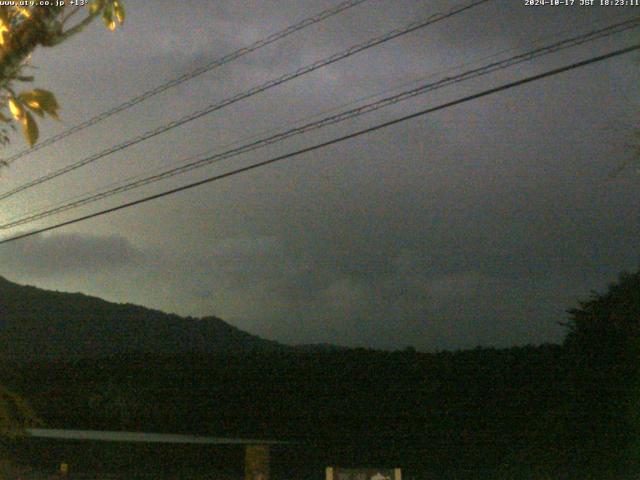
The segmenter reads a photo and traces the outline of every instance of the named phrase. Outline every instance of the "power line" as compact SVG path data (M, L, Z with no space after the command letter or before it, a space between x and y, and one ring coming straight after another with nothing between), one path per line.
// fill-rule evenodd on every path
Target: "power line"
M233 61L241 57L271 44L303 29L339 14L369 0L348 0L328 9L257 41L250 45L239 49L194 70L172 79L122 103L58 134L44 140L31 148L22 150L5 160L8 165L24 156L53 144L71 135L96 124L122 111L130 108L152 97L178 85Z
M393 87L386 88L380 91L365 95L337 106L322 110L268 129L240 138L216 147L209 148L205 151L181 159L173 163L181 165L195 161L220 150L238 146L255 139L278 132L284 127L288 127L322 117L328 114L340 111L348 107L386 94L411 85L417 85L425 80L434 78L442 74L456 71L461 68L476 64L480 61L497 58L502 54L513 52L518 49L514 47L510 47L475 60L461 63L439 72L421 76L410 81L396 82ZM66 198L51 205L40 207L26 215L33 215L48 212L55 208L66 206L76 200L92 197L112 187L123 186L128 182L140 180L147 177L142 173L123 178L84 192ZM23 219L24 212L10 217L7 222ZM165 170L156 168L155 175ZM540 36L534 44L540 44Z
M539 80L635 51L640 49L640 43L632 46L617 50L598 56L531 76L452 101L432 107L336 138L247 166L156 194L80 217L6 239L0 240L0 245L91 219L187 190L209 183L272 164L313 151L317 150L382 129L406 121L438 111Z
M258 140L223 152L140 179L135 180L103 192L87 195L77 200L66 202L61 205L35 212L0 225L0 229L6 229L32 222L95 202L111 196L131 190L223 160L279 142L291 137L366 114L391 105L437 89L491 73L521 63L571 47L613 35L637 26L640 21L640 16L625 21L541 47L452 76L446 77L438 81L424 84L412 89L333 115Z
M0 201L8 198L20 192L73 171L107 156L178 127L242 100L255 95L336 62L368 49L454 16L487 2L491 0L477 0L469 4L455 8L444 14L440 13L432 15L422 20L411 23L403 27L374 38L362 44L356 45L322 60L317 61L292 72L262 84L242 93L237 94L222 101L208 106L203 109L184 116L176 120L123 142L77 162L21 185L0 195Z

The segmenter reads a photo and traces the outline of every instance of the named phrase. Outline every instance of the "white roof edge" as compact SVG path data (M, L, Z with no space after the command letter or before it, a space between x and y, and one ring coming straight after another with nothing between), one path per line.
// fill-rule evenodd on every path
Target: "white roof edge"
M112 431L78 430L58 429L29 428L25 430L30 437L70 440L87 440L121 442L162 443L185 444L195 444L260 445L286 444L290 442L285 441L233 438L201 436L180 434L169 434L142 432Z

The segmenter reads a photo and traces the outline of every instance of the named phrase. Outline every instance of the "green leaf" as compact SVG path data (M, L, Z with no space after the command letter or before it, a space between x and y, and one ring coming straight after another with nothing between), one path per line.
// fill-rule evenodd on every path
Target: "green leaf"
M40 107L36 105L31 105L27 104L26 106L34 113L38 115L39 117L44 118L44 112L41 107Z
M7 6L0 6L0 20L3 24L8 25L10 21L9 14L9 7Z
M24 119L22 120L24 136L31 147L36 143L39 135L38 127L34 118L29 112L24 112L26 113Z
M90 12L91 14L95 14L101 10L104 6L104 0L94 0L89 6Z
M39 116L44 118L44 112L42 107L38 101L33 99L25 98L27 96L24 94L20 94L18 98L19 98L24 105Z
M45 112L57 119L58 117L57 111L60 107L53 93L49 91L41 89L34 89L34 90L21 93L18 97L21 103L27 106L30 110L43 117Z
M11 113L16 120L20 120L23 118L24 114L24 109L21 104L17 99L13 98L9 98L8 102L9 106L9 109Z
M116 0L113 4L114 12L116 18L121 25L124 24L125 17L126 15L124 6L120 1Z
M5 45L8 43L10 36L10 32L2 26L1 28L0 26L0 45Z
M116 23L113 16L113 5L109 5L104 8L102 15L105 24L109 30L113 31L116 27Z

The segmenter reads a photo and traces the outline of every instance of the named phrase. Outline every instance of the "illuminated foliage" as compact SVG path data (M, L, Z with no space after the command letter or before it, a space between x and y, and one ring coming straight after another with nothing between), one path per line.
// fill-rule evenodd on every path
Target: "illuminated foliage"
M124 22L125 16L124 6L121 0L95 0L83 6L0 6L0 144L5 145L10 141L10 131L14 129L17 123L21 127L26 140L31 147L37 142L39 134L38 126L34 114L42 118L49 116L57 119L59 107L53 92L38 88L16 92L17 85L27 82L33 82L34 78L24 73L30 66L30 56L37 47L52 47L58 45L74 35L80 32L96 18L101 17L108 29L113 30Z
M36 48L56 46L80 32L96 18L101 17L109 30L114 30L117 25L124 23L125 13L121 0L94 0L83 6L0 6L0 144L5 145L10 141L9 133L19 124L26 140L31 147L38 141L39 131L35 116L58 118L59 105L53 93L47 90L36 88L22 90L19 86L34 81L34 77L24 73L30 66L30 57ZM22 434L27 426L39 423L35 413L21 397L0 385L0 437L10 437Z

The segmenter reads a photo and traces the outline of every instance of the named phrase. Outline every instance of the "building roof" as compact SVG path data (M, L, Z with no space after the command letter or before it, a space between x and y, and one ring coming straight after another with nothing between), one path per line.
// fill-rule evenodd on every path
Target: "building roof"
M265 445L284 444L289 443L283 441L252 439L202 436L179 434L170 434L139 432L113 431L78 430L32 428L27 430L27 434L31 437L66 440L76 440L99 441L122 442L161 443L186 444L242 445Z

